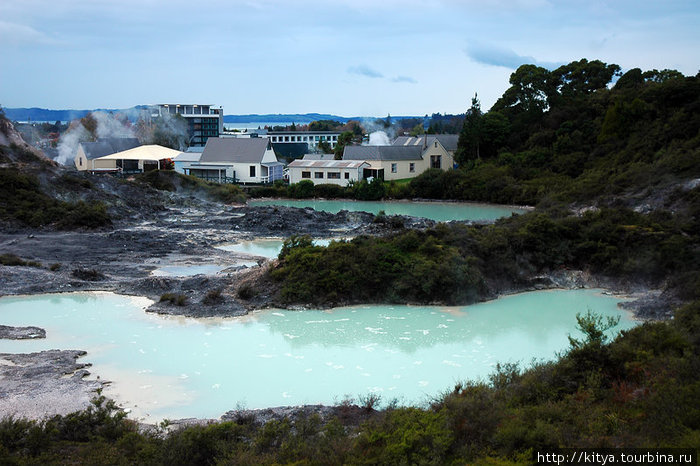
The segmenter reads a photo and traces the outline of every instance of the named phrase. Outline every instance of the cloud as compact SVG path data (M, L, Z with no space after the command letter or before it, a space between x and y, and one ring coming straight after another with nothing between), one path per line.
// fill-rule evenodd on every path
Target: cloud
M487 44L473 43L465 50L468 57L478 63L493 66L503 67L511 69L517 69L520 65L527 64L534 64L548 69L552 69L562 65L562 62L545 62L539 61L532 56L520 55L510 49Z
M348 73L367 77L372 78L383 78L383 74L373 69L366 65L359 65L348 68Z
M407 76L398 76L391 79L392 82L401 83L414 83L412 84L418 83L416 82L418 81L411 77Z
M0 20L0 43L7 44L45 44L53 42L49 37L33 28L22 24L13 23Z

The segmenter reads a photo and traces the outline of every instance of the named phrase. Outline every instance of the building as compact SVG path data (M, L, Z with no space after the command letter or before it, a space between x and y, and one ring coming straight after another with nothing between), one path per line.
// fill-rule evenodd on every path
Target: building
M134 148L108 155L95 159L96 163L104 167L108 170L118 171L124 173L138 173L158 169L167 169L174 159L183 153L182 152L158 145L143 145Z
M348 146L344 148L343 160L364 160L372 166L365 170L365 177L378 177L385 180L392 180L412 178L419 175L429 168L435 168L446 170L454 168L454 153L457 147L457 135L430 135L416 138L412 137L398 137L391 146Z
M371 166L364 169L364 178L372 177L387 180L405 179L414 177L423 172L428 167L422 156L422 147L414 146L348 146L344 147L343 161L365 161Z
M451 155L454 161L454 156L457 150L459 135L453 134L438 134L434 135L427 135L416 137L403 136L397 138L391 145L400 146L405 146L414 145L421 146L427 149L429 147L437 148L436 142Z
M209 138L198 163L191 163L184 173L217 182L268 183L283 178L283 164L278 162L269 140L265 138Z
M77 152L74 161L76 168L81 171L89 170L94 171L112 170L116 168L112 162L98 161L99 158L119 152L138 147L141 143L135 138L100 138L94 142L83 142L79 144Z
M342 186L346 186L351 182L356 182L363 179L364 170L370 168L369 164L363 161L323 160L308 160L294 160L288 165L289 183L296 183L303 180L310 180L315 184L334 184Z
M289 144L300 143L307 144L310 150L316 147L322 142L326 142L332 149L337 145L338 139L341 132L325 131L268 131L267 134L273 144Z
M185 152L180 153L178 156L173 159L174 167L175 171L182 174L186 174L191 165L199 162L204 148L202 147L191 147Z
M184 118L187 123L188 133L188 146L205 146L207 141L211 137L219 137L223 132L223 108L205 104L158 104L149 106L150 114L151 118L179 115Z

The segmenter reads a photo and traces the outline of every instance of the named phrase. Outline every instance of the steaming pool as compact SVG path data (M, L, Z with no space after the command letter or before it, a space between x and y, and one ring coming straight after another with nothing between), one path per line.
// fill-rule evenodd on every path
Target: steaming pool
M150 300L101 292L54 294L0 298L0 323L15 326L35 325L47 330L46 340L0 340L0 353L33 352L50 349L83 349L89 353L80 360L92 364L90 376L113 381L104 392L130 411L131 416L155 422L164 418L205 417L215 418L236 407L256 408L313 403L333 404L346 397L378 393L385 402L396 398L401 404L420 404L450 388L458 381L487 377L497 362L522 362L527 365L533 358L550 359L568 346L567 334L577 335L575 314L589 309L605 316L622 316L617 331L637 325L630 314L616 307L621 299L601 294L600 290L558 290L523 293L480 304L460 307L396 306L355 306L322 311L265 310L240 318L196 319L156 315L144 312Z
M526 212L526 209L509 206L473 203L451 202L386 201L320 200L270 199L268 200L248 200L248 206L279 206L305 208L309 207L315 210L336 213L342 210L367 212L377 215L380 211L384 211L386 215L402 215L426 218L440 222L456 220L490 221L509 216L514 213L518 214Z

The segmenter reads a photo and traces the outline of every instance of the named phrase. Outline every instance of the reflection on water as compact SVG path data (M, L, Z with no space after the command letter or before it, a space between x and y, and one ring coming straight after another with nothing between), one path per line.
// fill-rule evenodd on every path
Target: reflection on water
M106 391L136 415L154 420L166 417L217 417L238 405L254 408L311 403L333 403L348 395L355 396L376 391L386 400L396 398L405 403L422 403L461 380L487 377L496 362L529 362L534 358L550 358L568 346L567 334L575 333L575 314L590 309L604 315L622 315L620 329L635 325L628 315L617 309L618 299L589 290L528 292L477 305L456 308L413 306L358 306L321 311L267 310L241 318L209 319L174 318L144 313L149 300L104 293L78 293L0 298L0 323L7 325L35 325L47 329L47 340L16 341L0 340L0 352L29 352L52 348L88 350L84 362L92 363L91 373L116 382Z
M265 206L274 205L304 208L309 207L319 211L324 211L332 213L336 213L342 210L367 212L377 215L380 211L384 211L386 215L404 215L425 218L443 222L453 220L495 220L499 218L509 216L514 213L525 213L524 209L507 206L484 204L448 202L364 201L336 200L308 200L275 199L271 200L248 200L248 206Z

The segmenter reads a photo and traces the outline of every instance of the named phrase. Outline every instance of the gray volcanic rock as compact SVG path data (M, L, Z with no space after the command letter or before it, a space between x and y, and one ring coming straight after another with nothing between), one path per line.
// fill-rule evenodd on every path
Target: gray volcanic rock
M15 340L30 339L39 339L46 338L46 331L38 327L31 326L25 327L13 327L4 325L0 325L0 339L11 339Z

